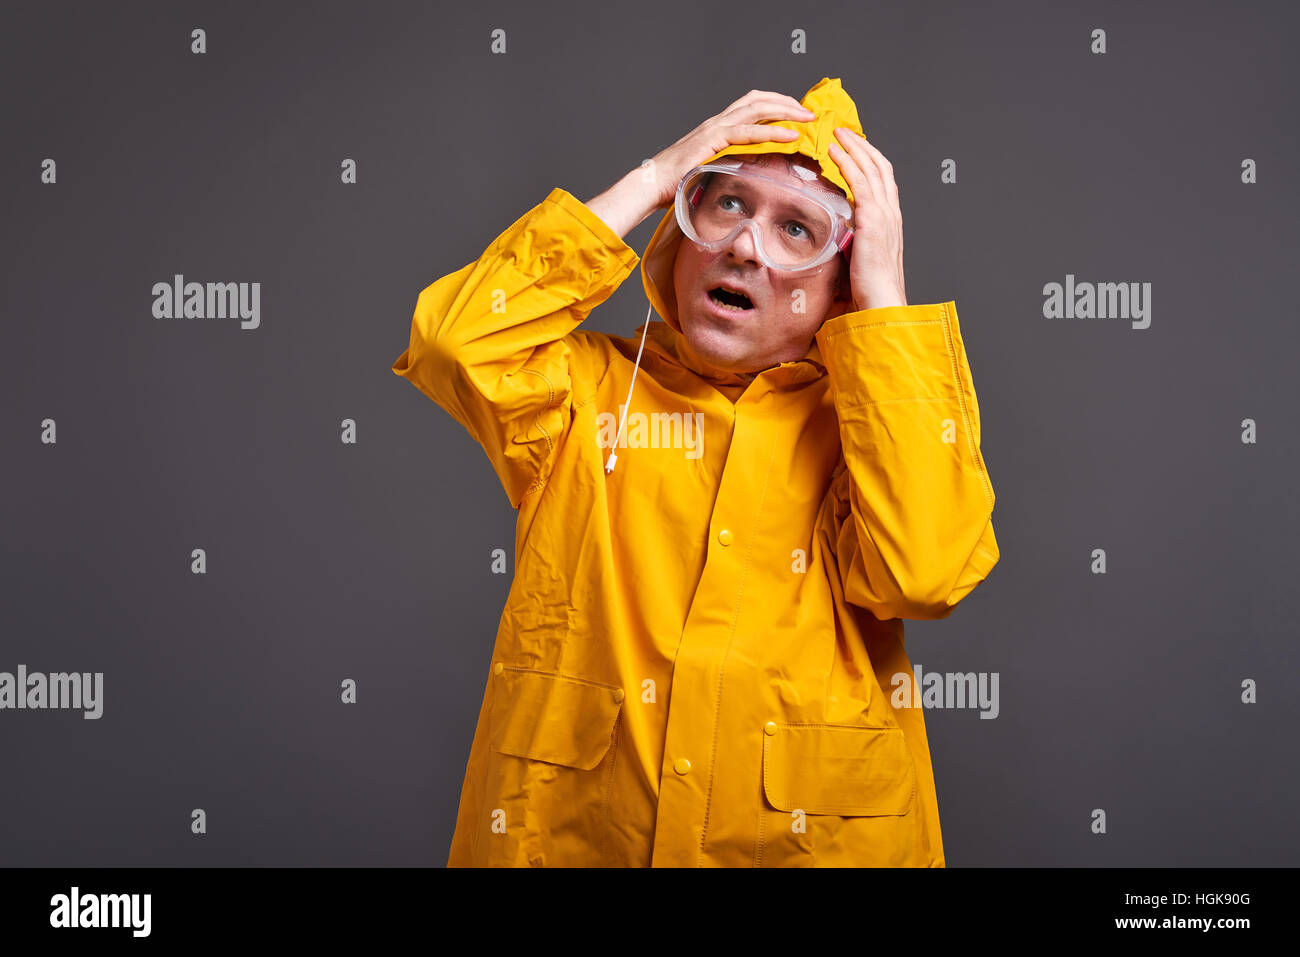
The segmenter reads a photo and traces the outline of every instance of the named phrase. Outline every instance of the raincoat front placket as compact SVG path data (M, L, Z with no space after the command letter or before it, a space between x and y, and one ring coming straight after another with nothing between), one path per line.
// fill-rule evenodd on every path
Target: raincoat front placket
M753 663L762 662L762 649L751 645L765 633L763 623L753 619L754 600L746 604L746 586L757 595L767 587L763 580L786 570L773 567L773 556L754 549L758 526L779 491L771 487L779 450L794 447L792 435L821 398L821 390L797 388L822 374L811 359L801 359L761 372L734 403L723 401L731 438L708 528L707 556L673 662L652 861L653 866L701 866L711 830L718 828L718 816L730 816L729 827L749 828L758 803L756 750L742 757L735 749L737 729L750 744L756 743L765 719L761 675ZM744 797L733 802L737 789Z

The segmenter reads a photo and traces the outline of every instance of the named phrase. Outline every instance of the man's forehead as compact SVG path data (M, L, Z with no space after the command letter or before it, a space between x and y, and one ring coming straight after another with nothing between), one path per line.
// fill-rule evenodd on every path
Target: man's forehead
M801 154L771 153L742 154L734 158L749 164L762 167L766 173L787 179L793 184L812 187L843 195L841 190L822 176L818 164L809 158ZM791 166L797 166L817 175L807 178L794 172Z

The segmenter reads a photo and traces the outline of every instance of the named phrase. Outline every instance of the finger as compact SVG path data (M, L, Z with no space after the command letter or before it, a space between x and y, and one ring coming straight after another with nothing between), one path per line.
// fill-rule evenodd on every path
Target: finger
M733 121L752 121L758 119L790 119L800 121L809 121L817 115L792 98L781 94L762 93L754 99L738 101L736 105L723 114L723 118Z
M805 109L799 101L792 97L777 92L760 90L752 90L735 103L736 104L753 102L759 100L765 100L783 103L801 109Z
M861 141L870 155L872 156L881 172L884 183L894 205L898 206L898 191L892 165L879 149L862 136Z
M890 227L895 227L901 220L901 212L897 211L896 204L889 197L888 192L873 159L864 152L846 149L843 145L834 144L842 154L851 158L859 173L860 180L864 185L860 194L855 186L855 199L859 196L867 197L866 201L876 209Z
M854 207L876 202L876 192L870 180L862 169L859 160L838 143L832 142L828 148L829 154L839 167L854 195Z
M751 123L783 121L794 122L809 122L812 117L802 112L802 108L787 107L783 105L777 106L768 103L755 105L723 118L724 122L737 125Z
M755 90L750 91L727 106L719 115L724 116L728 115L739 109L743 109L758 99L768 97L774 95L765 91Z
M744 124L723 128L730 143L790 142L798 138L798 133L785 127L768 124Z
M839 141L858 161L879 191L878 195L885 197L893 208L897 209L899 205L898 189L894 179L892 166L879 150L868 142L863 135L846 130L836 135Z
M745 131L745 135L753 136L751 127L762 131L756 137L745 140L732 140L732 142L792 142L798 139L798 132L785 126L778 125L772 120L783 120L804 121L805 117L795 111L783 106L776 108L769 104L754 104L732 116L724 118L732 129Z
M837 144L852 157L863 175L870 182L872 196L879 201L887 201L889 193L875 160L864 148L864 140L848 130L840 129L835 132Z

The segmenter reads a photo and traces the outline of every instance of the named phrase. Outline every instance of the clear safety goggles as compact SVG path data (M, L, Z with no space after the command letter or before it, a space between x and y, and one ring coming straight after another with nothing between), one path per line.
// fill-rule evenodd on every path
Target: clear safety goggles
M703 248L713 252L728 247L744 228L750 230L757 256L767 267L781 271L800 271L817 267L842 252L847 260L853 236L851 207L846 197L827 191L801 187L769 175L745 163L725 159L695 167L679 181L675 202L677 221L685 236ZM793 172L815 180L814 173L794 165Z

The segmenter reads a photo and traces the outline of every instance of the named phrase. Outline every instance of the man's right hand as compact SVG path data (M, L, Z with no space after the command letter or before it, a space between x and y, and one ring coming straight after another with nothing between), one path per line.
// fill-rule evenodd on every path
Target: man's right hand
M751 90L720 113L706 120L689 133L645 163L629 172L610 188L585 204L622 237L657 209L671 205L681 177L729 145L764 142L790 142L798 138L797 132L763 121L778 120L809 121L817 115L789 96L769 91Z

